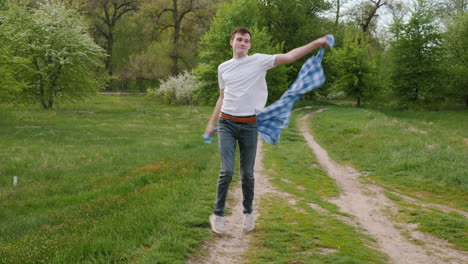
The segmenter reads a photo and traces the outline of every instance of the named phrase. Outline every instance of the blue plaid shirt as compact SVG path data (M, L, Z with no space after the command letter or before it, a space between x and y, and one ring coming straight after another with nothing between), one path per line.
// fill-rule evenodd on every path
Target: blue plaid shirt
M319 51L317 55L310 58L304 63L297 78L287 91L282 96L279 100L270 105L257 115L258 130L262 139L268 143L273 144L277 144L282 130L288 126L289 119L294 103L300 99L302 95L312 90L321 86L325 81L325 77L321 63L325 49L323 46ZM326 35L328 47L332 47L334 43L334 39L332 35Z

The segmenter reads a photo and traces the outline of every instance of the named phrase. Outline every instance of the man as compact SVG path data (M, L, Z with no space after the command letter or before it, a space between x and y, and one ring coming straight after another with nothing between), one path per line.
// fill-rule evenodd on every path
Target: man
M290 51L284 54L271 55L261 54L248 55L251 45L252 34L245 28L240 27L232 32L230 42L233 52L233 58L218 66L218 79L220 90L220 94L213 112L206 129L205 134L213 135L216 122L218 122L219 144L219 151L221 159L221 169L219 174L214 212L209 218L212 229L215 233L222 234L226 232L224 224L224 208L228 190L234 171L234 165L236 146L239 145L240 157L240 172L242 184L244 214L243 227L243 232L251 232L254 227L253 205L254 191L254 178L253 174L256 154L258 133L257 129L256 114L264 108L267 100L267 94L266 71L276 66L294 62L301 58L315 49L326 45L327 41L325 37L313 41L303 46Z

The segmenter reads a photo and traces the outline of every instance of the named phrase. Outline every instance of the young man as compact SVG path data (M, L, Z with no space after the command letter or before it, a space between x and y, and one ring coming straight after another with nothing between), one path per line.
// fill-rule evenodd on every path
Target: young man
M212 229L216 233L221 234L226 232L224 224L224 208L228 190L234 171L235 151L238 143L240 152L240 172L242 184L244 214L243 231L248 232L254 229L254 219L252 206L254 195L254 167L256 155L258 133L257 129L256 114L264 108L267 100L267 94L266 71L276 66L294 62L301 58L315 49L326 45L327 41L325 37L320 38L284 54L271 55L261 54L248 55L251 45L252 34L245 28L240 27L232 32L230 42L233 52L233 58L218 66L218 79L220 90L220 94L213 112L206 129L205 133L213 135L216 122L218 122L219 151L221 159L221 167L217 185L216 202L214 208L214 214L209 217Z

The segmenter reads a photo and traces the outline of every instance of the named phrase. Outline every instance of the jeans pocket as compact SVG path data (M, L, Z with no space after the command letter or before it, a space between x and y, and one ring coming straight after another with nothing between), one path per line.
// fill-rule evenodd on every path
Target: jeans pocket
M249 123L248 126L249 129L257 129L258 127L258 122L256 121Z

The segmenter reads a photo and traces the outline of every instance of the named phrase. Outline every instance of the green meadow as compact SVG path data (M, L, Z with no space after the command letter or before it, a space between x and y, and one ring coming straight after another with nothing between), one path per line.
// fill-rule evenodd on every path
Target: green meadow
M245 255L252 259L249 263L255 264L260 263L340 263L344 264L387 263L387 257L371 247L375 240L357 231L342 220L348 216L339 212L337 206L325 200L339 195L339 191L333 180L319 167L316 159L304 139L300 134L296 118L301 114L293 114L288 128L281 135L280 144L273 146L264 144L266 152L264 159L264 164L272 183L282 191L288 193L287 197L272 196L262 198L262 205L259 209L261 216L258 220L252 249ZM290 204L290 199L296 200L295 205ZM310 204L323 209L319 211L310 205Z
M309 117L310 128L316 139L329 153L332 158L343 164L347 164L367 173L367 177L361 177L361 181L384 186L388 197L396 202L397 213L388 215L397 222L419 224L417 229L448 241L461 250L468 250L468 220L461 214L454 212L449 213L404 201L398 194L414 197L422 202L430 202L448 205L467 212L467 169L468 152L466 140L468 136L468 116L466 111L426 112L381 112L369 109L301 102L297 107L314 106L293 114L288 129L284 131L279 144L275 146L267 145L264 163L273 184L283 191L289 193L288 197L263 197L264 206L259 209L262 215L258 222L253 246L246 256L252 257L251 263L388 263L387 257L374 250L372 245L375 241L346 224L346 216L339 212L327 199L340 195L337 186L318 165L316 159L299 132L298 118L309 112L322 108L328 108L323 112ZM293 207L290 202L291 198L297 201ZM425 243L414 239L413 243Z
M203 240L209 237L207 217L211 211L219 162L217 158L216 144L209 145L202 143L201 136L211 108L166 106L157 104L144 97L120 96L100 96L79 105L68 104L55 111L45 111L30 107L2 107L0 122L0 204L0 263L182 263ZM18 176L18 184L13 187L13 176Z
M0 105L0 263L182 263L199 250L202 243L214 236L209 230L208 217L212 210L219 166L216 141L210 145L203 143L201 136L211 112L211 107L162 105L145 97L101 95L79 104L64 104L54 111L45 111L35 107ZM390 216L400 221L419 223L419 229L447 240L459 249L468 250L467 236L468 226L466 218L456 212L448 213L407 203L395 194L402 194L426 202L438 203L467 211L468 163L468 116L466 110L429 112L387 112L362 108L328 105L328 110L309 119L311 129L316 139L329 153L333 159L370 173L362 180L384 186L388 197L397 203L399 213ZM291 197L263 197L252 245L246 255L251 263L386 263L388 259L372 247L374 240L342 221L346 216L326 199L339 195L337 186L317 164L315 158L298 131L297 118L307 113L309 109L293 113L289 129L285 130L278 146L264 145L265 153L264 163L273 184ZM316 210L310 204L323 208L325 213ZM13 185L13 176L18 176L18 185ZM297 201L293 206L288 200L292 197Z
M468 110L425 112L406 112L378 111L370 109L360 109L352 107L331 107L322 113L311 118L311 129L317 140L329 153L333 159L342 163L349 164L359 170L369 172L371 178L391 189L422 200L446 204L466 211L468 207L467 199L468 185Z
M343 106L339 108L335 106L318 115L313 116L310 121L310 127L318 142L326 149L334 160L344 164L348 164L361 171L368 172L368 177L363 179L379 184L388 190L387 196L399 203L399 213L393 217L399 220L418 224L418 230L430 233L434 236L448 240L459 249L468 250L468 219L458 212L444 212L435 208L428 209L396 198L394 193L409 196L423 202L440 204L468 212L468 114L467 109L439 111L381 111Z

